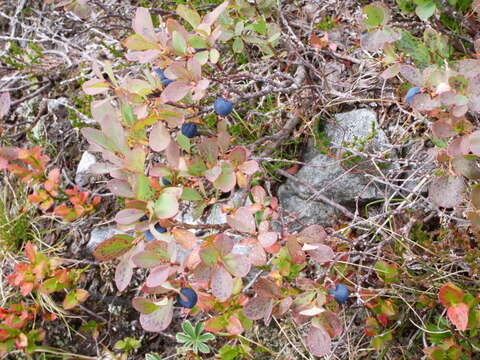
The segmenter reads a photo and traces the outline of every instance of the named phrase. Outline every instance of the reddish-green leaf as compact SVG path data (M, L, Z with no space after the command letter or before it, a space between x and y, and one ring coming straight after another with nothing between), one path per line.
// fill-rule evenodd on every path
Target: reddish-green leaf
M84 302L88 297L89 295L88 291L87 291L83 289L76 289L67 293L67 294L63 302L63 305L64 309L68 310L73 308L78 305L78 303Z
M128 235L119 234L105 241L100 244L94 249L93 254L98 261L108 261L116 258L126 253L129 249L133 247L135 238Z
M323 327L328 333L331 338L333 338L342 335L343 327L342 322L336 314L329 310L325 310L313 319L313 323L318 327Z
M442 304L446 307L449 307L457 304L461 302L462 302L464 296L464 292L458 287L452 283L448 282L442 286L439 292L439 299Z
M115 147L104 135L101 131L96 129L90 128L84 128L80 130L82 134L92 146L98 146L105 149L115 152Z
M227 270L234 276L239 277L243 277L247 275L250 270L251 265L247 257L243 255L230 253L223 258L223 262Z
M397 266L393 263L389 263L383 260L379 260L375 265L375 269L377 273L377 274L384 282L389 283L397 281L399 276Z
M148 314L140 314L140 322L144 330L152 332L160 332L164 330L168 327L171 322L173 315L173 300L169 298L166 305L159 306L159 308L153 312Z
M226 9L228 7L229 1L226 1L217 7L212 11L205 16L203 20L201 25L204 25L210 27Z
M134 32L149 41L156 42L157 37L156 37L154 29L152 20L149 12L147 8L142 7L138 7L136 11L135 17L132 25Z
M214 181L214 186L224 192L228 192L234 189L236 183L236 179L233 167L230 163L224 161L224 162L221 163L221 173L219 177Z
M178 213L179 207L178 200L181 194L182 190L179 188L170 187L163 190L161 194L154 204L154 209L156 216L160 219L165 219L170 218L174 216Z
M82 86L83 91L88 95L94 95L101 94L106 92L110 89L108 84L105 80L101 79L94 78L85 82Z
M144 167L145 159L146 155L144 150L140 147L136 147L130 151L126 154L124 162L126 169L130 170L131 172L142 173L144 172Z
M135 297L132 301L132 306L139 312L143 314L148 314L153 312L159 308L159 306L154 303L146 298L144 297Z
M172 234L174 237L176 242L181 245L184 249L191 250L194 248L197 242L197 238L193 232L184 229L176 228L172 230Z
M214 249L209 247L207 248L202 248L200 251L200 257L205 265L212 267L216 265L219 259L220 254Z
M161 264L163 264L169 261L168 253L161 254L159 251L147 250L146 251L142 251L132 257L132 260L135 265L142 268L153 268Z
M469 310L467 304L466 304L462 302L452 306L448 307L447 311L447 315L451 322L456 326L458 330L463 331L467 330L468 320L468 314Z

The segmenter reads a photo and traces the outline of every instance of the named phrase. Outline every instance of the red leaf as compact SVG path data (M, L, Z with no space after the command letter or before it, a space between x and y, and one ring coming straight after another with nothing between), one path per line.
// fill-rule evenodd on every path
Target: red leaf
M319 225L311 225L301 231L299 235L299 240L304 243L321 243L327 238L327 234L323 227Z
M305 254L300 245L297 241L296 237L292 236L288 236L287 243L287 248L292 260L291 260L293 264L303 264L305 261Z
M253 286L254 290L258 296L265 298L275 298L280 296L281 294L280 289L276 283L272 280L268 278L262 277L257 280Z
M448 306L447 315L450 320L460 331L464 331L467 329L468 321L468 314L469 310L467 304L463 303L463 302L449 307Z
M249 210L244 207L241 207L231 215L227 215L227 223L233 228L238 231L253 234L255 233L256 226L255 225L255 220L253 216Z
M170 267L167 263L167 265L161 265L157 267L152 270L147 278L146 283L147 287L154 287L162 285L168 278L168 277L170 273Z
M137 209L123 209L116 214L115 219L118 224L124 225L128 225L133 223L140 219L144 214L145 216L145 211Z
M150 133L149 140L149 145L151 149L157 152L160 152L166 149L170 143L171 139L169 131L167 129L161 121L159 121L153 127Z
M162 102L166 103L167 102L177 102L184 98L188 94L192 88L192 86L189 82L175 81L168 85L162 93L161 98Z
M211 282L212 293L215 297L221 301L225 301L231 296L233 289L233 280L231 275L227 272L223 266L218 266L214 271L212 275Z
M322 327L310 326L309 332L306 341L308 348L313 355L319 357L327 355L331 352L331 339L329 335L326 330Z
M121 260L117 266L115 270L115 283L117 288L120 292L126 289L132 277L133 273L133 269L134 265L130 258Z
M256 298L251 298L245 306L243 312L246 317L251 320L258 320L263 318L267 313L271 307L272 300L268 298L260 297L254 297Z
M259 241L264 248L267 248L273 245L277 240L277 238L278 234L275 232L266 232L259 235L258 238Z
M318 244L316 249L308 251L307 253L316 261L319 263L323 263L331 261L334 257L334 253L332 249L328 246L322 244Z

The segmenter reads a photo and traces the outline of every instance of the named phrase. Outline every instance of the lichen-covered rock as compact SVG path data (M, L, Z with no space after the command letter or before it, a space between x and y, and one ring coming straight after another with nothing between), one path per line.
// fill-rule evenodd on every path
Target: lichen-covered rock
M298 221L292 225L292 229L298 227L302 224L314 224L331 225L340 214L338 210L316 198L316 194L320 193L330 199L348 208L354 213L356 203L366 203L375 199L384 197L385 189L374 183L366 173L376 172L376 167L372 162L371 158L353 157L348 160L347 151L356 150L362 152L379 154L388 150L389 146L387 137L378 125L375 112L363 109L336 115L336 123L325 125L325 132L330 141L330 151L336 155L330 156L320 153L319 149L311 142L305 153L304 160L307 164L301 168L295 176L300 182L288 180L280 188L278 194L282 206L287 216Z

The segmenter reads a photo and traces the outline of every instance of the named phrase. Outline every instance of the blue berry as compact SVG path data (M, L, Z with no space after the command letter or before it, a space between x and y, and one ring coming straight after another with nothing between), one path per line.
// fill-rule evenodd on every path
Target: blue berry
M170 84L173 80L167 78L164 73L164 70L158 68L154 70L160 78L160 79L165 87Z
M156 231L160 233L164 233L167 232L167 229L163 227L158 223L157 223L154 228L155 228Z
M166 177L162 177L162 181L161 179L163 185L166 186L168 186L172 184Z
M142 222L148 220L148 216L146 215L143 216L138 220Z
M413 99L417 94L421 93L421 88L417 87L411 87L407 92L406 97L406 101L410 106L411 104Z
M192 138L198 135L197 125L196 124L191 122L186 122L188 123L184 123L181 128L181 133L188 138Z
M144 234L147 242L151 242L152 241L156 239L150 230L146 230ZM167 232L167 229L163 227L158 223L154 227L156 231L160 233L164 233Z
M222 97L220 97L215 100L214 105L214 110L216 114L221 115L228 115L232 112L233 108L233 104L227 100Z
M145 240L148 242L154 241L155 239L155 238L151 231L150 230L146 230L144 234L145 236Z
M182 307L189 308L189 309L193 308L196 304L198 299L198 297L196 293L193 289L184 287L180 289L180 294L177 294L177 303Z
M328 292L329 294L334 296L334 300L338 303L341 304L345 303L348 299L350 294L348 288L343 284L337 284L335 290L331 289Z

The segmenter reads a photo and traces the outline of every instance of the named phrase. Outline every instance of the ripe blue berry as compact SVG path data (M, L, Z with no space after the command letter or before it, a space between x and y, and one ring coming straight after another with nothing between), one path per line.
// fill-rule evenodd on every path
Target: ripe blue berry
M193 289L184 287L180 289L180 294L177 294L177 303L182 307L189 308L189 309L193 308L196 304L198 299L198 297L196 293Z
M160 233L164 233L167 232L167 229L163 227L158 223L157 223L154 228L155 228L156 231Z
M144 234L147 242L151 242L152 241L156 239L150 230L146 230ZM154 227L156 231L160 233L164 233L167 232L167 229L163 227L158 223Z
M181 128L181 133L188 138L192 138L198 135L197 125L196 124L191 122L186 122L188 123L184 123Z
M345 303L348 299L350 294L348 288L343 284L337 284L335 290L331 289L328 292L329 294L334 296L334 300L338 303L341 304Z
M142 222L148 220L148 216L146 215L143 216L138 220Z
M166 177L162 177L162 183L164 186L168 186L172 184L171 183Z
M170 84L173 80L168 79L165 75L163 70L159 68L158 68L154 70L160 78L160 79L165 87Z
M413 99L417 94L421 93L421 88L417 87L411 87L407 92L406 97L406 101L410 106L411 104Z
M220 97L215 100L214 105L214 110L216 114L221 115L228 115L232 112L233 108L233 104L227 100L222 97Z

